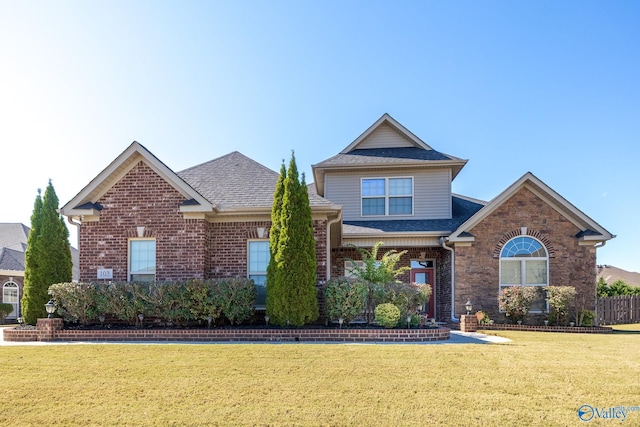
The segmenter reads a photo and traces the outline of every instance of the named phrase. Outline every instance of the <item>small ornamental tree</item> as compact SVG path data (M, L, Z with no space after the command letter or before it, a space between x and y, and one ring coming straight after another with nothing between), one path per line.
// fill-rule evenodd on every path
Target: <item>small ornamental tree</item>
M27 324L35 324L38 318L46 316L45 305L49 299L48 290L49 286L55 283L71 282L72 276L72 264L71 251L68 239L69 233L64 221L57 211L59 202L51 181L50 181L41 200L39 191L35 202L31 220L31 228L28 238L28 245L25 257L25 276L24 291L22 299L22 317Z
M315 242L313 234L313 226L307 188L303 174L300 182L293 152L283 183L282 204L280 208L279 220L275 223L276 246L269 249L276 259L271 271L267 273L272 282L267 284L267 313L273 323L283 326L287 325L300 326L318 319L318 310L316 284L316 261ZM277 208L275 199L273 210ZM277 192L274 199L278 197Z
M505 312L505 316L513 323L517 323L519 321L524 321L528 313L532 303L536 296L536 291L535 287L529 286L510 286L502 289L498 298L500 310Z
M387 284L395 283L395 279L404 272L410 270L409 266L400 267L396 267L402 256L408 251L402 251L390 250L385 253L378 260L378 252L384 242L377 242L370 251L363 248L356 248L360 254L363 265L359 265L353 260L347 260L352 262L351 274L367 283L368 287L368 291L366 305L365 309L368 323L372 322L372 314L376 305L384 301L385 288Z
M549 320L551 324L558 325L565 325L568 321L569 310L576 296L576 291L574 287L568 286L547 286L547 297L549 305Z

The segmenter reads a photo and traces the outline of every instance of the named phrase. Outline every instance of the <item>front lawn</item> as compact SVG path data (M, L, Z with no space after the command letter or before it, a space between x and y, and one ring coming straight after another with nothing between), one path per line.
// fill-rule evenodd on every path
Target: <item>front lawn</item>
M12 346L0 347L0 374L4 391L0 414L0 425L130 425L134 426L263 425L580 425L576 410L585 403L599 408L619 406L640 406L640 385L636 376L640 369L640 334L621 332L606 335L518 332L490 332L513 339L510 344L460 345L416 345L216 344L204 345L172 344ZM626 425L640 424L640 411L627 414ZM589 425L610 425L613 420L592 420ZM628 330L640 330L640 325L635 325Z

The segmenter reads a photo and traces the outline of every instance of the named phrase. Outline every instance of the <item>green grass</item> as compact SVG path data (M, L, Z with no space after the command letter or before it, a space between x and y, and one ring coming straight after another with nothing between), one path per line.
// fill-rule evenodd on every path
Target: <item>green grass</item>
M92 345L10 346L0 347L0 371L4 392L0 413L0 425L40 426L65 425L197 426L202 425L334 425L338 426L455 425L583 425L577 416L577 408L584 404L607 408L613 406L640 406L640 334L640 325L633 325L609 335L595 335L517 332L491 332L514 340L509 344L473 345L313 345L309 344L205 345ZM625 425L640 425L640 411L628 415ZM593 420L588 425L612 425L613 420Z

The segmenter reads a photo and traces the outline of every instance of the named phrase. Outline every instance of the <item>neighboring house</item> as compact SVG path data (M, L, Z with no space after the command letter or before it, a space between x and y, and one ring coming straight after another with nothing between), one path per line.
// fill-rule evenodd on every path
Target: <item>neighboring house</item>
M411 268L401 280L430 283L435 291L426 312L440 321L457 320L469 298L475 307L498 315L497 296L501 288L519 284L529 286L574 285L590 309L595 305L596 248L615 237L529 172L488 203L451 193L451 184L467 161L435 150L386 114L337 155L313 166L315 185L309 185L317 255L317 279L320 284L333 276L348 275L351 261L360 258L356 247L370 248L378 241L384 242L383 250L407 250L400 263ZM258 309L264 307L271 205L278 174L237 152L175 173L136 141L60 210L71 222L79 224L80 274L81 281L111 280L116 281L189 279L237 276L254 278L259 291ZM533 311L545 308L542 291Z
M14 308L13 312L6 318L15 320L20 312L20 302L23 292L25 264L25 255L30 228L20 223L0 223L0 277L1 295L0 302L13 304ZM74 266L73 271L73 278L77 281L78 275L78 250L72 247L71 249Z

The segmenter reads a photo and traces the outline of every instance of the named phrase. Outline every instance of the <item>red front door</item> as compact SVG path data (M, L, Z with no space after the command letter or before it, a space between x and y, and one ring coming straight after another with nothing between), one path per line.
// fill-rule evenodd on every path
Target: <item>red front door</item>
M432 292L431 297L425 311L428 315L429 319L435 317L435 303L434 305L435 296L434 269L430 268L411 268L411 283L426 283L431 285Z

